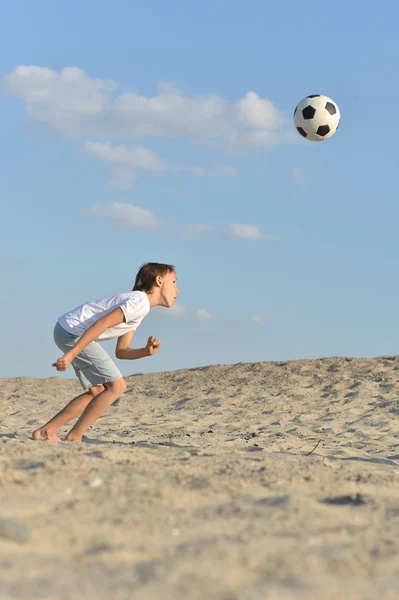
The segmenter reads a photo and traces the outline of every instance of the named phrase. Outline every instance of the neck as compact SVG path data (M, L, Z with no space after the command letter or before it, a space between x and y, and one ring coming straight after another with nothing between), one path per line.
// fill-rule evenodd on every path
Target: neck
M150 292L146 292L150 305L151 308L161 305L161 300L160 295L158 290L155 290Z

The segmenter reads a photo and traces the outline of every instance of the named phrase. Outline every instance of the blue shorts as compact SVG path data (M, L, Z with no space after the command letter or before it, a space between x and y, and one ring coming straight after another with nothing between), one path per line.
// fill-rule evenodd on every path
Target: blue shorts
M84 390L88 389L92 387L118 380L123 376L107 353L99 343L95 341L89 344L71 363L79 380ZM77 336L70 333L63 329L57 321L54 330L54 340L59 349L64 353L73 348L81 336Z

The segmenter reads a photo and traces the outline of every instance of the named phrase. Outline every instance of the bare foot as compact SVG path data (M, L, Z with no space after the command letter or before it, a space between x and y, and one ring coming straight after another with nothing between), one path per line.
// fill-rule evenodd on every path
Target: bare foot
M39 429L34 431L32 435L32 440L49 441L59 442L62 440L57 436L56 432L50 429L41 428Z
M82 437L77 436L68 434L64 439L64 441L69 442L80 442L82 441Z

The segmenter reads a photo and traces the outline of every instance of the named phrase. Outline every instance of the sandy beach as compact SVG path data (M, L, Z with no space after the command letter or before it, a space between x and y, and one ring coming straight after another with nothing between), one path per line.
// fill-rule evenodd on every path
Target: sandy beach
M399 596L399 356L368 359L337 358L213 366L165 373L131 375L126 393L89 431L80 444L33 442L29 435L81 390L76 380L57 377L47 379L17 378L0 380L2 415L0 425L0 599L70 600L83 597L87 599L183 600L336 600L396 600Z

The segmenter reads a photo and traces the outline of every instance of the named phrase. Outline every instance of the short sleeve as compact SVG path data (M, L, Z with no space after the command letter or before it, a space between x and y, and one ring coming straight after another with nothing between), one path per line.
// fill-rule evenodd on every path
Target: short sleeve
M135 296L137 297L130 298L124 301L119 305L124 315L126 324L134 326L139 324L142 319L148 312L142 298Z

